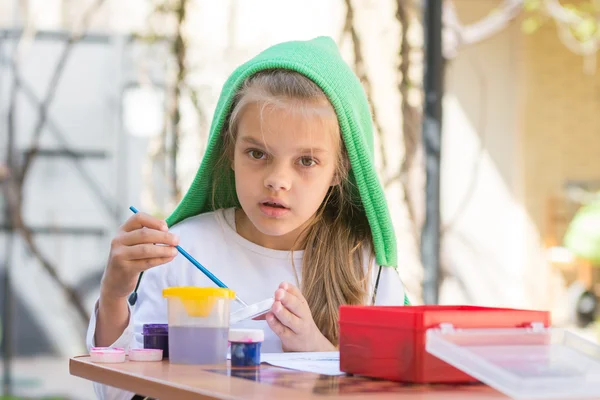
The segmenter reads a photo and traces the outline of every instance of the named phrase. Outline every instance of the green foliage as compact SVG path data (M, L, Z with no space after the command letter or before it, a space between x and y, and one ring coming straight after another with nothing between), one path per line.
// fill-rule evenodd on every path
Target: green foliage
M531 34L537 31L544 21L539 17L536 15L532 16L525 17L521 24L521 28L523 32L527 34Z
M572 15L579 17L580 22L569 27L574 38L583 43L592 40L597 37L600 31L600 18L597 17L600 15L600 0L582 0L569 2L561 1L560 3L566 11ZM525 34L531 34L535 32L546 23L552 20L548 15L545 9L544 0L524 0L524 6L525 16L520 27Z

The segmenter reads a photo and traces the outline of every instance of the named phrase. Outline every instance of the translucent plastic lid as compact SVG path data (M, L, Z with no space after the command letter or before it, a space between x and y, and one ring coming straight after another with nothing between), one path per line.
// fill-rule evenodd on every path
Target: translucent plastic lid
M438 328L427 329L426 351L510 397L526 399L541 398L600 398L600 346L566 330L545 327L540 323L534 323L531 327L499 329L456 329L450 324L443 324Z
M270 298L261 301L257 303L252 304L237 311L231 314L230 319L230 323L234 324L247 319L251 319L256 318L265 314L269 312L274 302L274 298Z

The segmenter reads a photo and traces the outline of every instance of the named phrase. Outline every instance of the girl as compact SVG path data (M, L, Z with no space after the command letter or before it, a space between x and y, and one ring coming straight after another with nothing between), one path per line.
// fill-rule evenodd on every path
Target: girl
M102 280L100 297L90 323L87 338L88 346L142 347L141 331L144 323L166 323L167 319L163 288L173 286L215 286L178 253L174 246L179 244L214 273L249 304L274 296L275 301L265 321L246 321L232 327L256 327L265 329L264 351L335 351L338 341L338 309L341 304L408 304L396 269L396 243L387 205L374 168L372 126L368 104L360 82L342 59L335 44L330 38L321 37L310 41L287 42L271 47L238 68L225 83L213 119L207 151L189 191L166 222L139 212L127 220L111 243L109 261ZM102 398L131 398L131 393L96 385L97 394ZM126 298L137 285L137 301L133 307ZM141 281L136 281L140 272L145 272Z

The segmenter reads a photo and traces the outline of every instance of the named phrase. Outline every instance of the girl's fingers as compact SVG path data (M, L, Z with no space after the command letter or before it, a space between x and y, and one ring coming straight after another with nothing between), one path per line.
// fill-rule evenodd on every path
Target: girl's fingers
M268 312L266 316L267 323L272 330L278 337L283 338L293 334L293 332L279 321L272 312Z
M167 231L168 227L165 221L164 221L141 212L134 215L127 220L121 228L124 232L130 232L144 227L162 231Z
M146 244L150 243L163 244L173 246L179 245L179 238L175 235L166 231L162 231L145 227L130 232L126 232L121 235L120 240L123 245L132 246L139 244Z
M292 284L288 282L284 282L280 284L279 288L284 290L305 301L303 296L302 293L299 288Z
M123 251L123 258L128 261L138 260L142 260L160 258L172 258L176 256L178 252L175 247L167 246L163 246L151 244L137 244L139 245L130 246L126 247Z
M283 306L298 318L304 319L308 317L307 314L310 314L310 311L306 305L304 298L299 298L295 295L282 289L278 289L275 293L274 297L276 302L280 302Z
M157 266L165 264L171 261L174 257L166 257L152 258L141 260L131 261L130 266L137 271L141 272Z
M291 312L279 301L275 301L272 307L272 312L276 318L280 323L288 328L297 334L301 332L303 324L303 320L299 318Z

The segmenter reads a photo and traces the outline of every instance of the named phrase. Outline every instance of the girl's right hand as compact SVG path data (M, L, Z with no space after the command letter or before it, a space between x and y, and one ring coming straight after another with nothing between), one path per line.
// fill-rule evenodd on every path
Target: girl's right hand
M174 259L178 252L175 247L179 242L179 237L169 232L166 222L146 214L139 212L130 217L120 228L118 233L112 241L107 268L102 279L101 288L101 296L110 299L126 298L134 290L139 273L148 269L167 263Z

